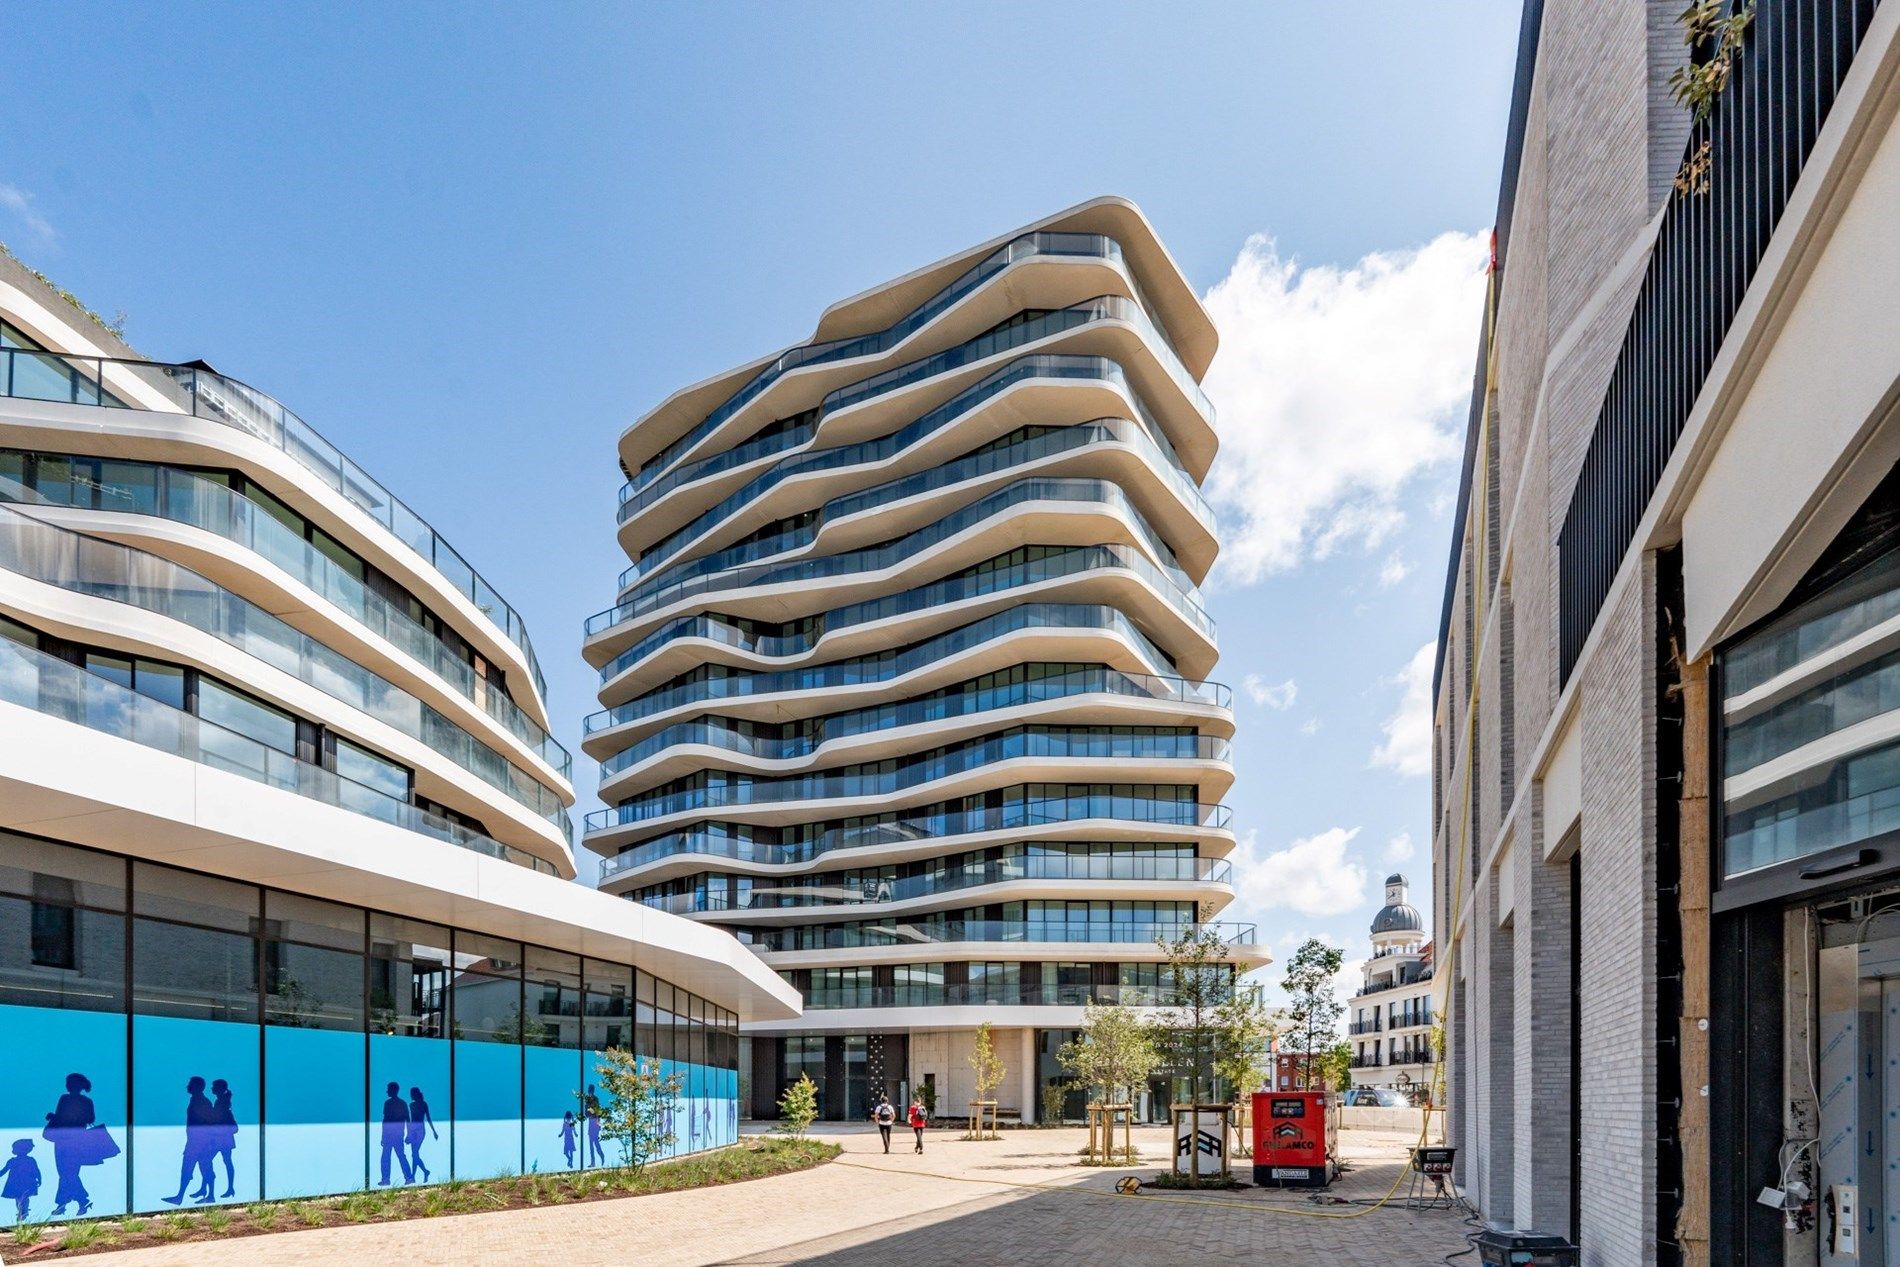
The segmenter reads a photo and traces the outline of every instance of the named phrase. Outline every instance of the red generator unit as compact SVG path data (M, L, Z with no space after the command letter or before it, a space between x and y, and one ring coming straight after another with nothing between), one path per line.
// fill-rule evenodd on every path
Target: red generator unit
M1253 1177L1257 1187L1326 1187L1338 1174L1338 1114L1332 1094L1325 1091L1291 1091L1287 1092L1257 1092L1252 1095Z

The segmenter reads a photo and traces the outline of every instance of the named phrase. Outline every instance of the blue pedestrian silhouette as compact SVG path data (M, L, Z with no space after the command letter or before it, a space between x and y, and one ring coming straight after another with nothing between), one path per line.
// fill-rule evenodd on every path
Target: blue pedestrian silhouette
M41 1174L37 1161L30 1155L35 1145L29 1137L13 1141L12 1155L4 1165L0 1165L0 1176L4 1176L4 1182L0 1184L0 1199L12 1199L15 1204L15 1223L24 1223L28 1217L30 1199L39 1192L41 1185Z
M53 1145L55 1171L57 1178L53 1216L63 1216L69 1204L76 1204L78 1215L84 1216L91 1208L90 1196L79 1175L82 1165L97 1164L104 1158L93 1156L88 1133L96 1118L95 1107L89 1095L91 1084L85 1074L68 1073L65 1081L66 1091L60 1098L53 1113L47 1115L43 1137Z
M412 1164L406 1151L411 1120L409 1105L402 1097L400 1083L392 1081L386 1084L386 1098L383 1102L379 1186L388 1186L391 1181L391 1167L392 1157L399 1166L405 1184L413 1182Z
M431 1171L423 1161L421 1154L421 1148L427 1134L428 1138L439 1139L431 1111L420 1087L411 1087L406 1140L409 1147L408 1177L412 1182L417 1174L425 1181L431 1178Z

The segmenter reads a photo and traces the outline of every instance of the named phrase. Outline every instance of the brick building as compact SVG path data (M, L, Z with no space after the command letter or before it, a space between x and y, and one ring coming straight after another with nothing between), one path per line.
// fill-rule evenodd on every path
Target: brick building
M1888 680L1900 664L1900 304L1900 5L1782 0L1719 10L1739 48L1700 44L1694 65L1729 64L1703 123L1672 99L1670 77L1686 57L1680 0L1533 0L1526 4L1497 223L1493 303L1478 364L1434 683L1434 925L1447 1045L1449 1120L1463 1185L1487 1219L1571 1235L1587 1264L1900 1262L1900 917L1900 694ZM1756 1201L1764 1187L1788 1193L1785 1212Z

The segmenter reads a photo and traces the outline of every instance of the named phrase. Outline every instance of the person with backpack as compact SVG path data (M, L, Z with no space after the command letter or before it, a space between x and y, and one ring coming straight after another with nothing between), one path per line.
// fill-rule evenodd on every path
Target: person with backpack
M896 1116L894 1108L886 1095L881 1095L873 1113L873 1119L877 1125L882 1139L884 1153L888 1154L890 1150L891 1138Z
M908 1108L908 1123L915 1132L915 1152L921 1154L924 1150L924 1131L927 1124L927 1116L921 1098L914 1096Z

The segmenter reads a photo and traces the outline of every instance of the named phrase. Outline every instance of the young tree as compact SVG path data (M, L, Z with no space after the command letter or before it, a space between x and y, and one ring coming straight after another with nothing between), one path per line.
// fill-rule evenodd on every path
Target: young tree
M1277 1028L1274 1016L1263 1004L1258 989L1241 985L1215 1010L1215 1075L1226 1088L1234 1109L1229 1117L1238 1143L1237 1151L1245 1156L1252 1144L1243 1127L1252 1092L1270 1081L1271 1051Z
M1099 1089L1102 1101L1112 1103L1125 1099L1130 1104L1160 1063L1153 1030L1130 1008L1118 1006L1099 1006L1091 1002L1086 1005L1081 1036L1058 1049L1057 1060L1082 1084Z
M1169 960L1170 1011L1155 1026L1156 1045L1166 1065L1189 1078L1195 1132L1200 1130L1199 1106L1212 1101L1218 1069L1225 1060L1238 1060L1238 1050L1245 1045L1252 1026L1230 1023L1250 1006L1237 986L1236 967L1217 929L1197 925L1172 942L1158 942ZM1190 1186L1200 1186L1199 1150L1191 1152L1189 1178Z
M1007 1071L994 1049L990 1023L986 1021L980 1024L976 1032L973 1050L968 1062L973 1074L976 1102L992 1101L995 1092L1005 1079ZM982 1138L980 1117L972 1120L970 1138ZM1001 1138L992 1131L991 1138Z
M577 1092L584 1112L598 1112L602 1134L619 1144L623 1165L637 1171L676 1142L671 1111L685 1084L681 1073L665 1074L658 1059L641 1060L625 1048L609 1047L595 1066L600 1090L593 1104L589 1104L585 1093Z
M1330 1090L1342 1091L1350 1089L1352 1085L1351 1062L1351 1044L1341 1039L1327 1048L1318 1058L1317 1065L1326 1088Z
M786 1088L779 1100L780 1120L778 1132L799 1140L817 1116L817 1087L807 1074L801 1073L799 1080Z
M1334 983L1343 963L1343 951L1310 937L1289 960L1282 984L1289 1001L1286 1011L1289 1032L1299 1043L1303 1056L1302 1079L1308 1087L1316 1086L1325 1054L1337 1040L1337 1027L1346 1009L1334 993Z

